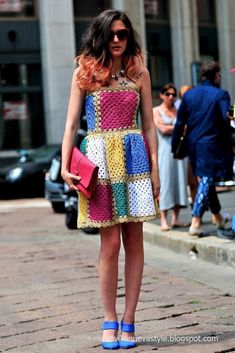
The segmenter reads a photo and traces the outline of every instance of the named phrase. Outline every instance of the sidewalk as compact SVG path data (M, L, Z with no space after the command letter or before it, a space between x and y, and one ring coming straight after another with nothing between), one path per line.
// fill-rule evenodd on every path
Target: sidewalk
M100 347L101 326L103 319L103 308L99 291L97 267L98 259L99 235L87 235L77 230L71 231L65 228L63 215L53 213L48 203L39 200L35 203L31 200L23 202L1 203L0 212L1 221L0 232L0 353L100 353L105 351ZM147 248L142 288L136 315L136 333L139 344L135 349L129 351L135 353L147 353L155 351L163 353L213 353L232 352L235 348L234 317L235 313L234 290L228 290L226 285L220 284L220 279L226 276L226 281L232 283L233 279L233 270L208 264L191 261L184 257L163 254L165 250L150 245L151 253ZM123 273L124 255L122 250L118 286L118 316L120 321L123 314L125 298ZM190 266L197 272L215 279L218 285L214 286L206 281L198 280L195 273L189 271ZM166 262L179 269L179 274L167 269Z
M205 212L203 219L203 229L210 234L209 236L202 238L195 237L188 234L188 228L174 229L163 233L160 229L160 221L144 224L145 241L164 247L182 254L186 254L194 258L196 257L216 264L228 265L235 268L235 241L222 239L216 236L216 226L211 223L211 212ZM220 188L227 191L218 193L219 199L220 199L223 211L229 213L231 217L235 212L235 190L233 187L231 190ZM180 218L183 222L187 222L191 220L191 210L189 207L186 209L181 209ZM232 225L230 221L226 225L228 228ZM170 212L169 214L169 221L170 219Z
M215 234L215 227L211 226L210 229L212 229L210 236L202 238L198 238L194 236L190 236L187 232L187 230L183 229L180 231L173 230L166 232L162 232L159 225L152 223L145 223L144 226L144 237L145 241L149 242L174 251L178 253L184 254L188 255L193 258L199 258L203 260L217 264L228 265L235 268L235 241L227 240L218 238Z

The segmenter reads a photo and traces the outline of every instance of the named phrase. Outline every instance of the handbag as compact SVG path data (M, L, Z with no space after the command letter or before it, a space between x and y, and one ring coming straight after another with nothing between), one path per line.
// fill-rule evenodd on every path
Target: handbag
M176 147L175 145L172 151L173 153L173 158L176 159L183 159L188 156L188 147L187 140L186 129L185 127L180 137L178 144L176 144Z
M84 194L88 199L91 198L92 195L95 189L97 184L98 172L98 166L96 165L91 161L75 146L72 151L69 172L70 170L70 173L81 177L81 179L75 184L80 192Z

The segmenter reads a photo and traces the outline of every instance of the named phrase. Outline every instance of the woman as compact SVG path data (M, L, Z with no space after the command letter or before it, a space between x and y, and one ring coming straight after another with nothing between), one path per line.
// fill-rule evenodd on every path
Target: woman
M160 91L160 98L162 102L161 104L153 109L154 120L157 128L157 134L159 142L158 156L159 160L159 165L161 165L160 174L160 181L161 185L160 196L161 224L161 231L168 231L170 227L167 220L168 210L172 209L172 214L171 227L175 228L188 226L189 225L180 223L179 218L180 207L187 207L187 160L174 160L171 151L171 140L177 113L174 104L177 94L176 87L170 83L163 86Z
M94 194L89 201L80 193L79 198L79 212L78 227L99 226L101 243L99 262L99 278L104 307L104 318L102 342L103 348L107 349L130 348L136 345L134 333L135 312L139 296L144 262L142 222L157 218L157 210L154 199L158 197L160 188L159 184L157 146L152 111L151 88L149 74L143 62L140 45L136 34L128 17L123 12L114 10L106 10L95 19L83 37L81 55L77 57L78 67L73 74L71 93L62 147L62 177L72 190L78 190L74 184L80 179L69 173L69 162L73 143L78 125L78 120L85 100L88 129L88 134L82 144L81 149L99 168L98 183ZM118 260L121 241L120 232L125 250L125 308L121 323L121 337L118 341L118 321L116 309L117 284L118 276ZM136 122L139 107L141 107L142 131L138 127ZM149 162L145 140L149 147Z

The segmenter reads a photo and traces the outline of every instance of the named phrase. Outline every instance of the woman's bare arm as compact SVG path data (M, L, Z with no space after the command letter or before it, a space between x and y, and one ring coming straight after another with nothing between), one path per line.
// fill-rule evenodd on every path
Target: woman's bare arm
M174 129L174 125L166 125L163 121L160 114L159 110L156 106L154 109L153 107L153 113L154 121L156 126L160 131L162 134L167 135L172 135Z
M150 77L148 70L144 68L141 75L140 81L141 91L140 89L141 103L141 112L142 126L143 132L148 144L150 153L151 165L151 176L153 187L153 192L155 198L159 196L160 189L160 185L158 169L158 144L157 140L156 129L153 118L151 86Z
M84 100L85 92L80 89L77 82L76 78L77 76L78 70L77 68L74 72L72 80L70 96L69 102L66 122L63 140L62 145L62 159L61 174L63 178L72 190L77 190L76 186L74 185L74 181L79 180L80 178L69 173L69 166L73 144L75 140L76 132L77 134L78 125L82 109Z

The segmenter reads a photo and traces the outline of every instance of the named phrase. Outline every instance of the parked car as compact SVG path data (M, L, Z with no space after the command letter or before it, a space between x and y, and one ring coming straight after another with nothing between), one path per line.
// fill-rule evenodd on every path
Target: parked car
M78 208L78 195L75 191L71 191L66 183L64 188L65 192L65 212L66 210L65 222L66 226L70 229L77 229ZM94 227L87 227L82 229L85 233L90 234L97 234L99 233L99 229Z
M57 155L52 159L51 165L49 171L46 173L45 178L45 198L49 200L54 211L54 212L59 213L65 213L65 207L64 203L65 201L64 186L64 182L61 176L60 169L61 171L61 151L59 151Z
M12 164L17 162L21 156L21 150L2 150L4 151L0 151L0 170L3 167L8 166Z
M13 162L7 165L0 167L0 198L5 199L9 198L30 197L44 197L44 184L45 174L48 170L50 166L51 162L53 158L58 152L60 148L59 145L46 145L33 150L20 150L18 158Z
M78 208L78 196L76 192L77 191L71 191L66 183L65 183L64 187L65 197L65 208L66 212L65 217L65 223L68 229L77 229Z

